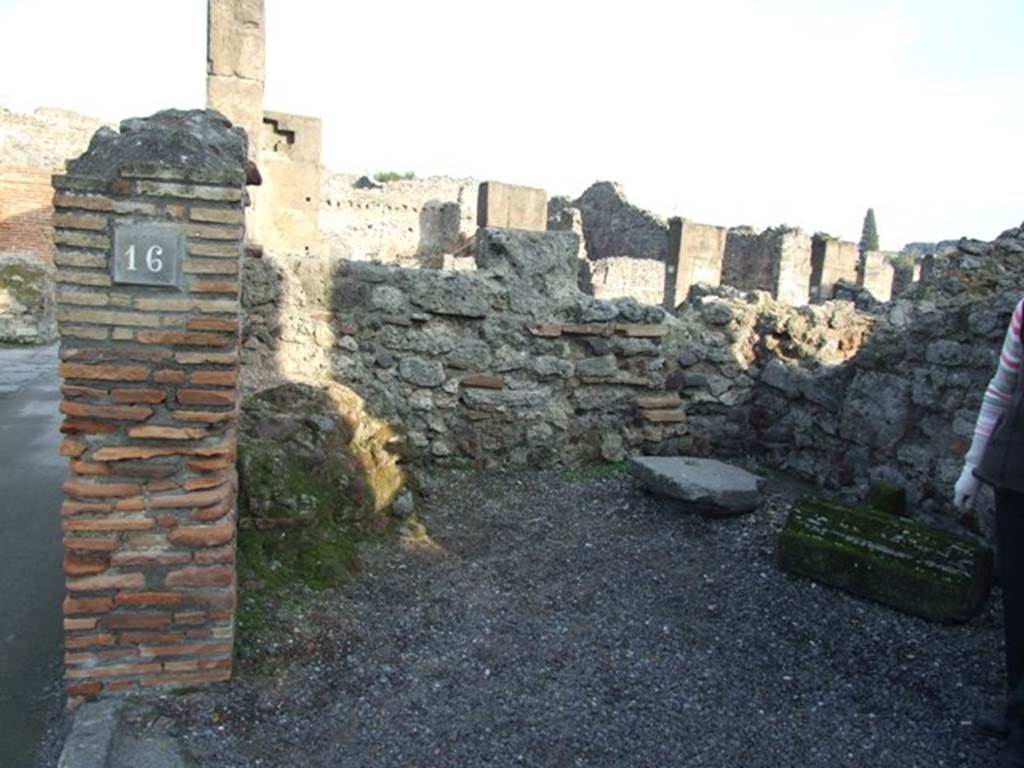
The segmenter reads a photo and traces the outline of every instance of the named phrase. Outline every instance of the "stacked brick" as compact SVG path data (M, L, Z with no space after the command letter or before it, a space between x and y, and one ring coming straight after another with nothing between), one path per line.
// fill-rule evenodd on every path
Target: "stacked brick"
M7 254L31 255L47 263L52 260L51 198L50 179L53 170L35 167L15 166L0 166L0 255Z
M64 438L61 451L71 462L61 511L67 598L63 602L67 693L77 697L134 690L152 686L181 686L227 679L230 675L234 633L236 500L235 462L240 292L239 271L243 232L244 137L213 113L173 113L159 122L135 121L133 135L142 135L126 163L117 158L122 149L116 139L70 163L67 175L54 177L55 232ZM187 235L183 288L115 284L111 278L112 234L117 225L144 222L177 223ZM200 145L212 135L220 142L218 162L203 166L204 155L180 151L182 142ZM139 162L138 146L172 149L148 162ZM90 153L106 151L106 158L90 163Z

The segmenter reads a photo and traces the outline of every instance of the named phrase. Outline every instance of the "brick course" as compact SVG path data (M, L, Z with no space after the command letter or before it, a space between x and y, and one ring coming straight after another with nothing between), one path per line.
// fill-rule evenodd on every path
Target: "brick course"
M72 698L126 692L145 687L204 683L227 679L231 673L235 596L235 432L239 330L239 264L242 248L244 149L242 140L206 113L185 113L221 142L237 142L237 167L225 168L222 157L211 167L176 167L174 158L145 163L111 160L108 172L76 172L89 153L69 165L68 174L54 177L52 199L58 287L58 321L62 335L61 366L65 440L60 451L70 460L61 513L64 534L66 690ZM113 284L109 263L114 226L131 221L180 221L189 239L183 267L186 274L217 275L214 282L191 278L185 288Z

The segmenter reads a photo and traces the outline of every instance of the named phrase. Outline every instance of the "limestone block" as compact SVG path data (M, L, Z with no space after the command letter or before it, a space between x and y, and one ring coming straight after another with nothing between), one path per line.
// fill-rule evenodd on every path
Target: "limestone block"
M490 181L480 183L478 194L477 214L479 227L503 228L542 231L547 230L547 195L543 189L533 188Z
M808 500L792 511L778 543L778 561L781 568L808 577L929 620L945 622L964 622L977 615L989 591L992 581L992 558L990 550L913 521L874 510L853 509L819 500Z
M870 292L876 300L886 302L892 298L895 275L895 271L891 259L897 254L880 251L868 251L863 254L858 284Z
M322 250L320 227L320 204L321 184L320 171L321 123L319 119L273 112L268 112L261 115L259 165L263 180L251 212L253 237L267 249L278 252L301 254L319 254Z
M225 116L235 125L244 129L249 139L249 154L254 158L261 134L262 118L263 86L261 82L230 77L212 75L207 78L207 107L216 110Z
M265 77L265 49L264 0L208 0L208 74L245 79L262 83Z
M660 262L648 259L641 259L622 256L595 260L590 263L590 285L593 295L600 299L610 299L624 297L631 297L644 304L661 305L665 291L666 270L664 265Z
M810 280L811 294L824 301L833 297L835 284L841 280L856 282L859 256L857 244L816 234L812 239L811 275Z
M760 489L764 482L761 478L740 468L716 460L688 457L645 457L631 458L629 465L630 474L642 485L655 494L684 502L693 510L711 516L733 515L753 511L760 502Z
M679 218L671 218L669 222L668 249L665 265L665 280L664 307L670 311L686 301L691 286L698 283L716 286L721 283L723 260L727 235L726 228L703 224Z

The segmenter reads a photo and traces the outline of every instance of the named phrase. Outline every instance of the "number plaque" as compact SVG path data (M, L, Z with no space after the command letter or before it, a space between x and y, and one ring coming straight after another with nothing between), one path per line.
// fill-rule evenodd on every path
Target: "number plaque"
M119 225L115 227L113 242L112 278L114 283L165 286L183 289L183 265L185 253L185 236L183 228L176 224L153 223Z

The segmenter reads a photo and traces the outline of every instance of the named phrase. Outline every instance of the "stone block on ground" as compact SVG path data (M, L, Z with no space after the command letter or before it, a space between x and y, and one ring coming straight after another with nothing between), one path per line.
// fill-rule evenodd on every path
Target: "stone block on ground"
M58 768L94 768L107 765L115 733L117 729L123 702L118 700L85 703L76 712L72 729L66 740L58 762Z
M724 516L746 513L754 510L760 502L760 489L764 483L763 479L738 467L715 460L690 457L645 457L631 458L629 465L630 473L648 490L655 494L682 501L695 511L710 516Z
M875 510L854 509L819 500L806 500L791 512L778 544L778 561L781 568L822 582L928 620L944 622L965 622L977 615L990 589L992 581L992 551L973 542L950 535L908 519L900 518Z

